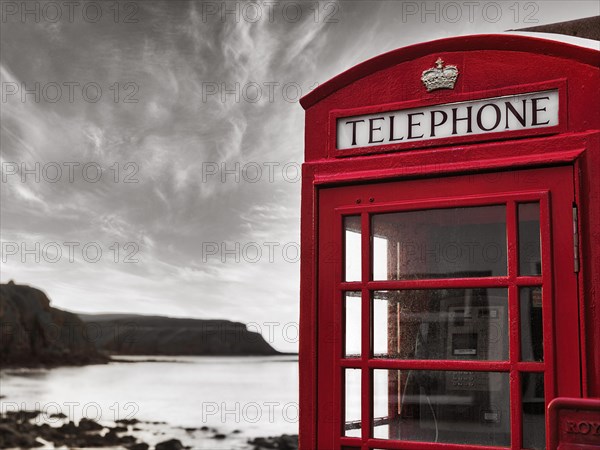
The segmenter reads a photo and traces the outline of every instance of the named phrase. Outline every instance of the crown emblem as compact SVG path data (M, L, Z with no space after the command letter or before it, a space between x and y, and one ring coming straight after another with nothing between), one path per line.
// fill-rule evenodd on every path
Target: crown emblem
M421 79L427 90L429 92L439 89L453 89L459 74L458 68L453 65L446 65L444 68L444 61L439 57L435 63L437 66L423 71Z

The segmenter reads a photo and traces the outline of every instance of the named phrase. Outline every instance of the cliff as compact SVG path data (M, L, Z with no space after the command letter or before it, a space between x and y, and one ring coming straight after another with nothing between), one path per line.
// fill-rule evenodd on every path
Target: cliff
M24 285L9 284L0 284L0 367L15 366L41 366L78 365L107 362L108 358L99 352L86 334L85 326L77 315L51 307L49 298L40 290Z
M96 336L95 343L99 349L108 353L124 355L189 355L241 356L274 355L280 354L265 341L259 333L252 332L242 323L225 320L206 320L136 315L110 314L100 315L86 315L81 314L80 318L86 323L89 336Z
M76 314L51 307L49 298L40 290L24 285L11 283L0 285L0 367L15 366L45 366L76 365L109 362L108 354L123 355L164 355L259 356L280 354L258 333L252 332L242 323L225 320L205 320L122 314Z

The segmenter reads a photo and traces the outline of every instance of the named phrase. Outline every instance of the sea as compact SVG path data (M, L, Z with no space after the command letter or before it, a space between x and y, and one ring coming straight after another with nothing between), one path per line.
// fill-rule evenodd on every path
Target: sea
M200 450L249 449L248 439L298 433L298 356L287 356L261 357L122 357L108 364L46 369L13 369L0 371L0 409L4 412L11 410L39 410L44 413L34 420L59 426L62 421L51 416L60 412L76 423L83 417L93 419L105 425L114 426L117 419L136 419L140 421L128 433L151 445L170 439L178 439L186 446ZM215 439L220 434L226 438ZM48 444L46 448L55 448Z

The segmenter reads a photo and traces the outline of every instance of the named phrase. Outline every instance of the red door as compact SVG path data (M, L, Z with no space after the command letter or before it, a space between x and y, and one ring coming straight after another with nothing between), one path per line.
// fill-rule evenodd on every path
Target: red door
M319 450L362 449L480 448L545 449L545 407L555 396L581 396L577 295L573 235L573 167L561 167L370 184L320 189L319 199L318 378L318 408L317 429Z

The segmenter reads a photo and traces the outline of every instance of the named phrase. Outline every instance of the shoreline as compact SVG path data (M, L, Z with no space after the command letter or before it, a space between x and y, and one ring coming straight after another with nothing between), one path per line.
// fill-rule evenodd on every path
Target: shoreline
M295 372L294 368L298 361L297 354L253 356L159 356L113 355L108 364L33 366L13 366L0 369L3 387L0 399L0 435L10 435L14 441L9 443L0 438L0 448L101 448L115 450L182 450L186 448L197 449L230 450L297 449L294 445L297 427L274 427L257 429L252 419L241 422L229 413L229 419L224 423L221 413L237 406L236 400L227 397L227 390L214 396L210 387L203 390L202 400L218 409L206 411L211 420L204 420L189 400L188 391L177 390L183 402L170 403L181 412L174 415L164 414L170 407L169 403L153 403L152 386L160 386L164 378L155 376L164 370L171 371L171 384L184 371L189 374L212 373L214 367L220 373L239 373L246 378L246 366L258 368L253 379L257 382L256 374L272 371L281 364L290 363L283 373ZM94 395L112 395L122 389L121 383L100 390L84 388L83 394L74 395L68 389L61 395L50 398L31 394L25 402L19 386L23 383L8 383L21 377L30 385L37 385L38 377L68 380L77 383L81 376L86 377L90 374L107 374L107 371L120 374L154 374L146 396L155 409L146 408L147 414L133 416L127 403L122 403L123 393L115 394L115 402L94 403ZM272 398L264 391L259 397L242 399L238 414L247 405L268 404L279 397ZM80 413L86 405L97 405L103 413L97 416L93 407L87 413ZM258 415L265 418L275 410L263 409ZM64 406L72 403L81 400L72 410ZM188 377L188 387L193 388L196 382ZM208 386L203 378L198 378L197 384ZM33 437L33 441L23 438L22 434ZM156 445L173 440L165 447ZM148 363L138 367L131 363ZM293 417L296 410L294 406L290 411ZM50 417L58 412L62 417ZM218 424L211 418L221 418ZM283 415L281 407L276 414ZM16 440L21 441L19 445L14 446ZM16 390L9 387L15 384ZM252 418L253 411L247 416Z
M164 422L141 421L137 419L122 419L114 421L112 426L100 423L88 418L83 418L76 424L62 413L46 416L41 410L0 411L0 448L11 449L21 449L50 448L59 448L63 447L89 449L164 450L192 450L194 447L164 433L165 437L152 446L139 437L140 432L149 432L149 426L163 426L168 424ZM246 449L261 450L275 449L284 450L298 450L298 435L283 434L279 436L248 438L244 439ZM200 427L175 427L183 430L190 435L200 432L203 440L222 441L230 440L240 434L242 430L235 430L229 434L222 433L218 429L204 425ZM49 424L47 419L52 419L53 425Z
M299 353L287 352L279 352L281 353L268 355L256 354L230 355L230 354L211 355L207 354L201 355L173 355L169 354L145 355L119 354L107 354L104 358L97 360L81 362L65 361L67 362L43 362L35 361L21 362L17 363L0 361L0 372L4 371L27 370L49 370L57 368L82 367L97 365L104 365L114 363L162 363L166 362L173 363L185 363L181 358L248 358L267 358L272 360L278 357L299 357Z

